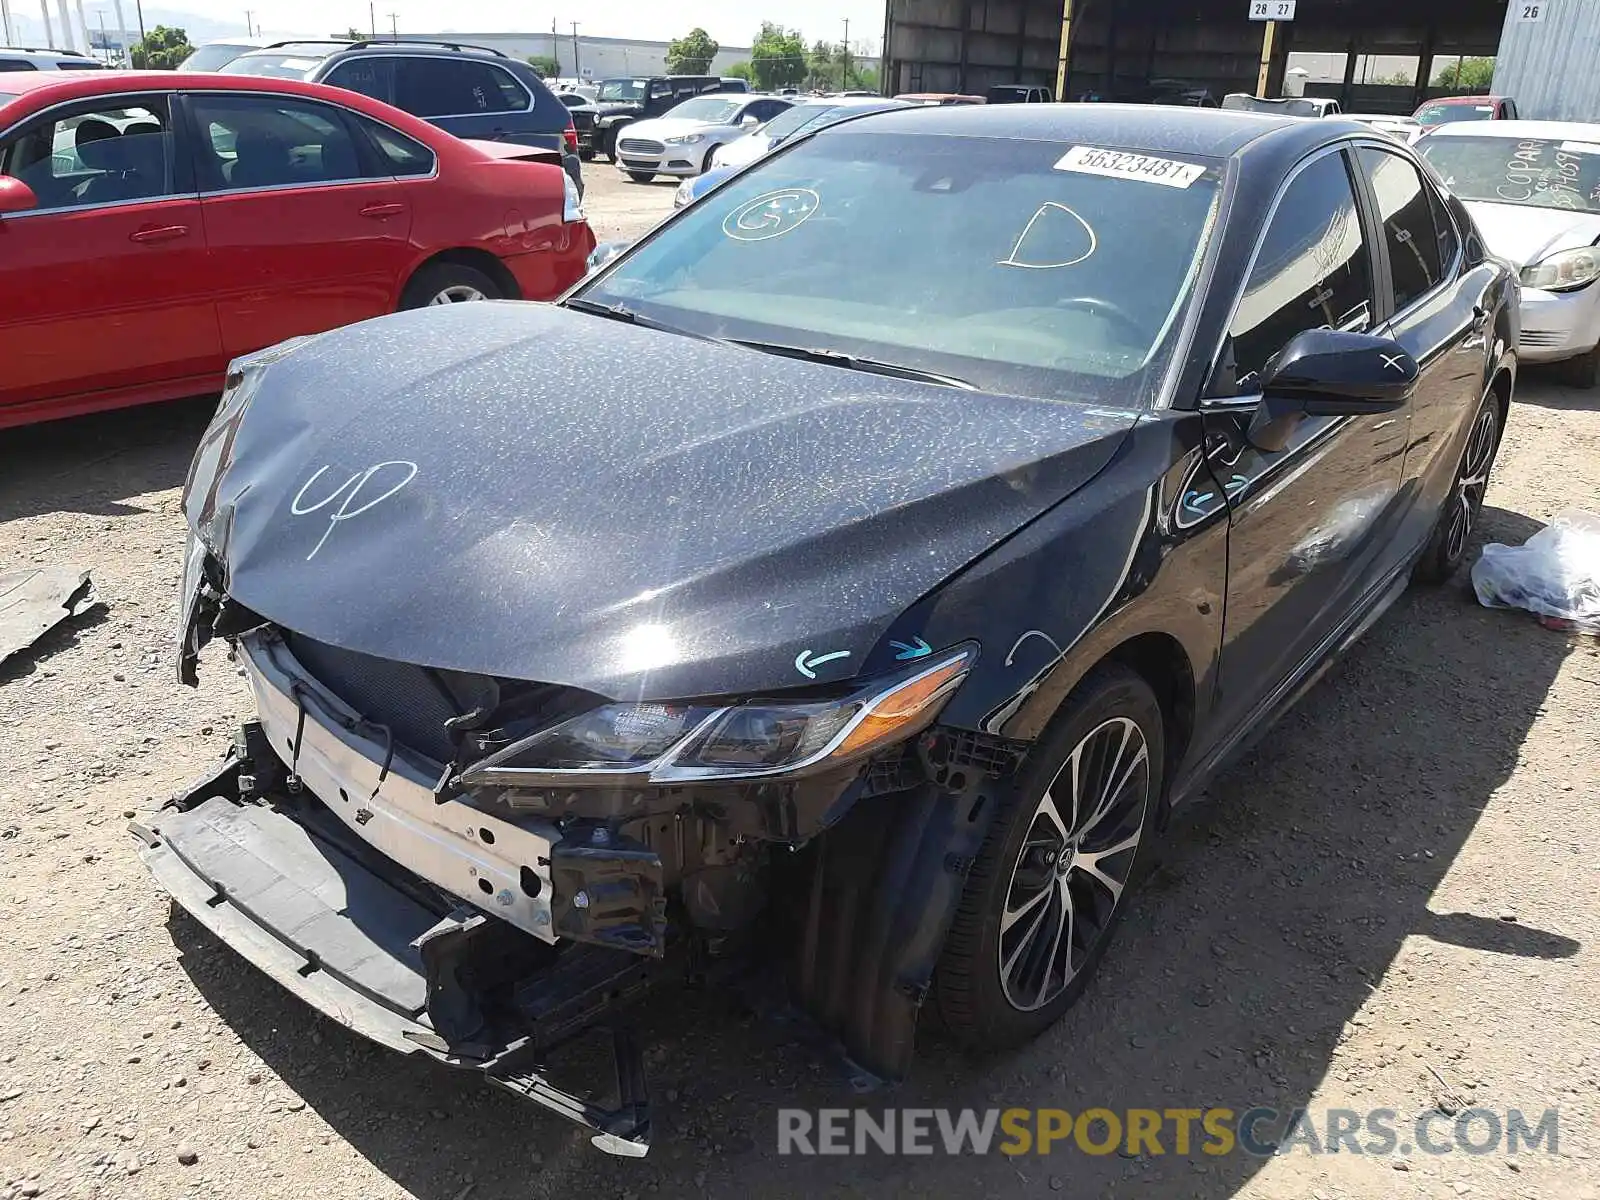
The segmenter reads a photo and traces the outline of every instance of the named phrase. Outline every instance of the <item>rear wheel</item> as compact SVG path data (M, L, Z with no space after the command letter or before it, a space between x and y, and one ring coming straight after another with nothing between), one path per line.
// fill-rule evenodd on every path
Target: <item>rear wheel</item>
M431 264L420 269L404 289L400 304L402 310L423 307L503 298L505 294L500 285L482 270L462 264L446 262Z
M935 975L935 1000L944 1025L958 1039L981 1048L1002 1048L1032 1039L1057 1020L1080 995L1108 945L1153 830L1163 783L1164 735L1161 709L1147 682L1127 668L1108 664L1088 676L1039 742L1013 784L973 866Z
M627 171L629 177L633 182L643 184L652 182L655 177L654 173L635 171Z
M1600 344L1585 354L1562 363L1560 369L1563 380L1571 386L1585 389L1595 388L1600 381Z
M1414 570L1414 577L1422 582L1439 583L1451 578L1464 559L1482 504L1500 440L1500 408L1498 395L1492 390L1483 400L1474 418L1452 487L1436 528Z

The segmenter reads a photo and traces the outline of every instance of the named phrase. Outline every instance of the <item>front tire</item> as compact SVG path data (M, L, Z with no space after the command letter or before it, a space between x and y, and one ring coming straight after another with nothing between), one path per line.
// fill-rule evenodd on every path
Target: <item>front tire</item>
M1144 679L1125 667L1108 663L1085 679L1036 745L1001 801L1002 807L974 863L935 974L934 1000L946 1029L959 1040L980 1049L1000 1049L1029 1041L1059 1019L1085 989L1119 922L1127 893L1144 863L1163 792L1164 730L1160 704Z
M460 263L445 262L427 265L418 271L404 289L399 307L403 310L439 305L504 298L505 293L498 283L483 271Z
M627 173L630 179L635 183L646 184L653 182L655 177L654 173L635 171L628 171Z
M1423 583L1442 583L1452 577L1466 556L1471 534L1482 506L1489 476L1497 454L1501 435L1499 397L1492 389L1483 399L1474 417L1449 495L1436 527L1413 573L1414 578Z

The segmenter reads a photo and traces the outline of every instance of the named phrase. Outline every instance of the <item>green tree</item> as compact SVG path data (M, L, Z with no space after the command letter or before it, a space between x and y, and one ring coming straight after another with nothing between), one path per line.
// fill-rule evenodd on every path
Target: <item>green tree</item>
M1436 70L1432 83L1434 87L1471 91L1486 90L1491 86L1495 60L1491 57L1478 57L1468 56L1454 63L1447 63Z
M729 77L742 79L749 81L754 79L752 64L747 61L737 61L726 68L724 74Z
M705 75L708 71L721 46L702 28L696 27L685 36L669 43L665 60L668 71L674 74Z
M1398 71L1391 74L1377 77L1371 80L1372 84L1390 86L1402 86L1409 87L1414 86L1415 80L1412 76L1402 71Z
M184 29L158 25L141 40L132 46L130 52L131 64L135 70L175 70L182 61L195 51Z
M751 66L756 85L762 90L798 85L806 78L809 71L805 42L797 30L785 30L773 22L762 22L759 34L752 47Z
M345 32L331 35L335 40L340 40L354 42L366 40L369 35L361 32L351 25Z
M560 66L558 58L552 55L531 55L526 60L542 78L557 78L560 74Z

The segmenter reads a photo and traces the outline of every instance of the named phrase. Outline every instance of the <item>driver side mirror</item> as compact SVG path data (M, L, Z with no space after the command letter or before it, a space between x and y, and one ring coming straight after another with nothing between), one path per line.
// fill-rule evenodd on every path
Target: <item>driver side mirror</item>
M21 212L29 211L37 207L38 199L31 187L23 181L10 176L0 175L0 216Z
M1420 367L1394 339L1370 334L1314 328L1295 335L1264 367L1261 378L1262 399L1251 422L1247 438L1261 450L1274 451L1286 445L1292 428L1302 417L1380 414L1400 409L1416 390Z
M740 119L739 126L747 130L752 129L761 123L755 115L747 114Z

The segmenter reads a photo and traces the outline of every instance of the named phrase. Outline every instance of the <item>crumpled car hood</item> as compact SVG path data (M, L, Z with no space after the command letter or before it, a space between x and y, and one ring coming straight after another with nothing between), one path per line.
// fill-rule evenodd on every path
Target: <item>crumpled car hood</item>
M667 698L777 689L851 677L906 606L1096 474L1111 458L1137 414L919 384L784 358L533 303L478 303L405 312L318 336L246 378L224 401L198 453L184 498L190 525L221 561L228 593L261 616L319 641L391 660L581 687L614 698Z

